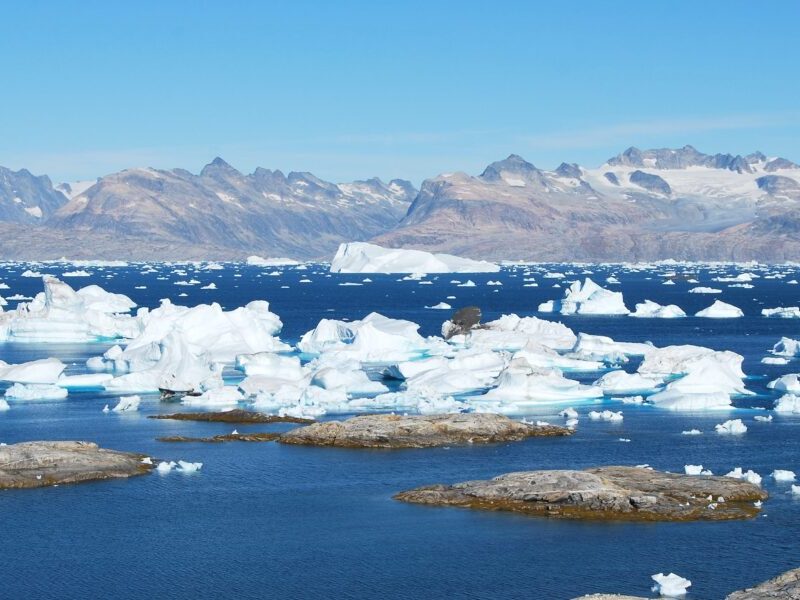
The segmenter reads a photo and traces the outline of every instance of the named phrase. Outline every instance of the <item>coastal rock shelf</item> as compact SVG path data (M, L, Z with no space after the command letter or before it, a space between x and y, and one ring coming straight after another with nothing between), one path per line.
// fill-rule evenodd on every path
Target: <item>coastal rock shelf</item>
M273 441L279 438L281 434L275 433L258 432L256 433L237 433L223 434L210 437L197 437L177 436L159 437L157 441L168 442L193 442L218 443L230 441L253 442L268 442Z
M559 518L636 521L679 521L743 519L755 516L760 510L754 503L768 497L765 491L747 482L726 477L681 475L634 467L611 466L583 470L549 470L508 473L489 480L470 481L451 485L431 485L399 493L394 498L406 502L444 506L457 506L489 510L504 510Z
M492 443L521 440L529 437L570 435L572 431L568 428L549 425L534 425L513 420L501 415L478 413L415 416L387 415L369 415L354 417L344 421L330 421L317 423L285 433L279 439L280 443L357 448L418 448L477 443Z
M159 415L154 415L147 417L153 419L194 421L203 422L216 422L242 424L251 423L265 424L272 423L284 423L307 424L315 422L311 419L288 416L284 416L270 415L258 412L239 409L234 409L228 411L212 412L178 413Z
M33 488L46 486L116 478L123 478L148 473L153 465L144 463L145 455L104 449L94 443L79 441L35 441L14 444L0 447L0 489L19 488Z

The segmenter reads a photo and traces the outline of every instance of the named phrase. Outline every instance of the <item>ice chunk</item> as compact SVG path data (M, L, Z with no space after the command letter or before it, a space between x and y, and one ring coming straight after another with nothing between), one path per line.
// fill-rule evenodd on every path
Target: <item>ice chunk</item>
M500 270L498 265L483 261L477 261L446 254L434 254L418 250L390 249L363 242L342 243L331 263L330 272L335 273L462 273L495 272Z
M773 346L772 353L778 356L792 358L800 355L800 341L799 341L785 337L783 337Z
M203 467L203 463L199 462L190 462L179 460L177 470L184 473L194 473L198 471Z
M608 410L602 411L590 411L588 414L589 418L593 420L598 420L614 422L621 422L624 418L621 411L616 412Z
M776 469L770 474L776 482L792 482L796 480L796 476L794 472L790 470L784 470Z
M58 358L48 358L17 364L7 364L0 360L0 380L28 384L51 384L56 383L64 370L65 366Z
M68 394L67 390L56 385L48 384L27 384L15 383L5 391L5 398L16 400L53 400L66 398Z
M682 435L701 435L702 433L703 432L697 429L690 429L692 430L688 430L682 431Z
M684 470L685 474L690 475L700 475L703 471L703 465L690 465L688 464L684 466Z
M747 428L744 424L741 419L737 419L733 420L729 420L721 424L717 424L715 427L716 433L723 435L740 435L747 432Z
M710 306L700 311L695 314L696 317L713 318L734 318L743 317L744 313L737 307L727 303L717 300Z
M793 318L800 318L800 307L795 306L791 307L783 307L762 309L761 314L766 317Z
M522 368L511 365L502 372L498 378L496 386L482 396L469 398L470 402L477 404L488 410L494 409L504 414L524 414L526 410L542 404L569 402L579 399L590 399L602 397L603 393L600 388L581 384L576 381L565 378L560 371Z
M792 394L787 394L775 401L774 411L778 413L787 413L800 414L800 396Z
M601 287L587 277L582 284L580 281L574 281L565 292L563 299L555 301L551 304L546 303L539 306L539 312L558 312L563 315L580 314L599 314L614 315L629 314L629 310L625 307L622 293L609 291Z
M141 399L138 395L134 395L130 396L126 396L120 397L119 401L115 407L113 408L113 412L132 412L137 411L140 405Z
M753 471L749 470L745 472L741 467L736 467L725 475L727 477L746 481L755 485L760 486L762 481L762 477Z
M646 300L642 303L635 304L635 312L630 314L631 317L652 318L680 318L686 316L685 312L676 305L669 305L663 306L650 300Z
M691 581L673 573L666 575L659 573L651 576L655 584L651 591L658 593L662 596L667 597L676 597L685 596L688 588L692 585Z
M796 394L800 394L800 381L797 374L787 374L768 383L767 387L774 390L784 392Z
M156 471L160 474L166 474L173 470L178 464L173 461L161 461L156 467Z
M609 394L621 394L652 391L662 384L663 380L660 378L645 376L637 373L628 373L621 370L617 370L605 374L593 384L603 389L604 393Z
M722 290L714 288L709 287L705 287L699 286L701 287L696 287L689 290L688 289L688 293L699 294L718 294L722 292Z
M245 398L237 386L224 386L222 387L208 390L198 396L184 396L181 403L188 406L205 406L209 407L230 406L235 405Z

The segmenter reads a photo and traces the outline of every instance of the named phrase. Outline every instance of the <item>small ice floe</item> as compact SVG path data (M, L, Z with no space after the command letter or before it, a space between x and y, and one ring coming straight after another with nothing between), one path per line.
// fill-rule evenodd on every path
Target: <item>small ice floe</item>
M790 470L785 470L775 469L771 474L772 478L777 482L793 482L796 480L796 476L794 472Z
M764 357L761 361L762 364L779 365L785 365L789 363L789 359L782 357Z
M56 400L66 398L68 394L68 390L52 384L27 384L15 383L5 391L5 398L16 400Z
M190 462L179 460L177 471L185 473L193 473L199 471L202 467L204 463L198 462Z
M445 310L450 309L453 307L451 305L444 302L439 302L438 304L431 306L425 306L426 309L430 309Z
M165 474L168 473L176 467L177 463L173 461L161 461L156 467L156 471L161 474Z
M467 280L466 282L458 284L458 287L474 287L476 286L475 282L471 280Z
M618 438L619 443L620 442L624 442L628 443L632 441L631 440L627 438Z
M779 378L772 381L767 384L767 388L786 393L800 393L800 381L797 374L788 374L782 376Z
M108 404L106 404L102 410L103 413L107 413L110 412L110 409Z
M216 290L217 288L216 284L213 282L201 287L200 289L205 290Z
M689 429L691 430L687 430L681 431L682 435L702 435L702 431L701 431L697 429Z
M759 486L761 485L762 477L758 474L751 470L743 471L742 467L736 467L724 476L727 477L746 481L755 485Z
M758 422L772 422L774 416L770 415L766 416L760 415L754 416L754 420Z
M142 464L151 465L153 464L152 459L149 457L145 457L141 459L141 462Z
M737 307L727 303L717 300L710 306L694 314L696 317L709 318L736 318L743 317L744 315L743 311Z
M560 416L569 419L574 419L578 417L578 413L573 407L569 407L557 413Z
M792 485L790 490L792 495L796 496L800 496L800 485Z
M690 475L700 475L703 471L703 465L692 465L688 464L684 466L684 470L685 474Z
M687 592L687 588L692 585L691 581L673 573L666 575L659 573L651 576L655 584L651 590L662 596L667 597L676 597L685 596Z
M614 412L609 410L605 410L601 412L596 411L592 411L588 413L589 418L593 420L599 420L613 422L619 422L623 420L623 413L620 411Z
M10 410L10 406L6 400L2 399L0 399L0 411L3 411Z
M722 292L722 290L714 288L708 287L700 287L696 287L689 290L688 289L688 293L699 294L718 294Z
M729 420L721 424L717 424L715 427L716 432L721 435L740 435L747 432L747 428L744 424L741 419L737 419L733 420Z
M124 396L120 397L118 404L113 408L113 412L132 412L137 411L140 405L141 400L140 396L136 395L129 396Z

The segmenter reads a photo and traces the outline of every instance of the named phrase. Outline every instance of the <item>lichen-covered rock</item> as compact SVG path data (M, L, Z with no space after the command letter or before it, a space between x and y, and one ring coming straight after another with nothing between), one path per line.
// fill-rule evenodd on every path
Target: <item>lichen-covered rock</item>
M409 416L393 415L367 415L354 417L343 421L320 422L285 433L279 439L280 443L357 448L416 448L475 443L492 443L521 440L528 437L570 435L571 429L550 425L544 426L528 424L500 415L484 413Z
M800 600L800 567L786 572L755 587L735 592L727 596L726 600L766 600L770 599L793 600Z
M767 497L767 493L751 483L726 477L710 476L691 476L661 472L644 468L611 466L583 470L551 470L508 473L489 480L470 481L451 485L432 485L400 493L394 497L400 501L443 506L458 506L489 510L505 510L561 518L639 521L676 521L741 519L755 516L760 510L754 503Z
M152 465L142 462L146 455L111 450L100 448L95 443L78 441L33 441L14 444L0 447L0 489L15 488L31 488L95 480L129 477L146 473L152 469Z
M275 433L260 432L250 433L237 433L222 434L209 437L170 436L157 438L158 441L167 442L193 442L218 443L230 441L253 442L266 442L273 441L279 438L281 434Z

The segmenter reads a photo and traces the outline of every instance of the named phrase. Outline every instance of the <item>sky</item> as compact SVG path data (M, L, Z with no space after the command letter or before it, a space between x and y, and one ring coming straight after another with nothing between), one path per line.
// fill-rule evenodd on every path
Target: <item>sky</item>
M91 179L128 167L185 168L196 172L218 155L245 173L258 166L308 172L338 182L371 177L421 179L452 171L480 172L486 164L515 152L542 168L553 168L563 161L595 166L628 147L675 147L691 144L705 152L748 153L755 150L800 161L800 1L679 0L654 2L628 0L523 2L428 1L186 1L76 2L30 0L5 3L0 21L0 165L47 174L56 182Z

